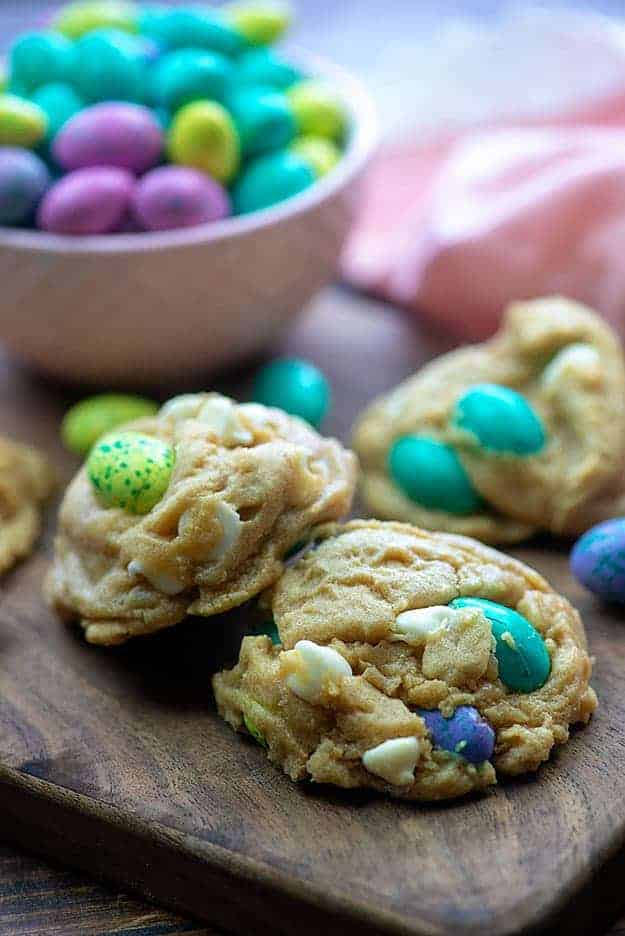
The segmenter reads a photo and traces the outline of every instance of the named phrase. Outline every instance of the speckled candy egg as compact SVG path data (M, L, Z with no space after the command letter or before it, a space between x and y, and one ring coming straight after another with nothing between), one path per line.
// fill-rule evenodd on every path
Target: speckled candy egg
M137 184L133 197L133 213L142 227L154 231L188 227L225 218L230 214L229 198L225 190L213 179L198 170L176 166L163 166L148 172Z
M620 517L598 524L582 536L574 546L571 556L571 570L581 584L607 601L625 604L625 517Z
M19 225L27 223L34 217L38 204L51 183L50 174L45 164L37 155L26 149L9 147L0 147L0 225Z
M40 203L37 219L40 228L54 233L76 235L91 235L107 233L116 230L122 221L129 207L134 185L134 177L126 170L118 168L97 167L76 170L63 177L50 188Z
M140 174L158 163L163 145L163 132L156 118L148 108L130 103L118 102L97 104L79 112L65 124L54 140L52 149L54 157L60 165L69 170L95 166L115 166Z
M479 764L490 759L494 750L495 734L493 729L474 707L465 705L456 708L452 716L447 718L438 710L416 710L424 721L432 739L434 746L458 755L470 763Z
M174 449L159 439L132 431L125 431L104 436L92 449L86 464L87 473L99 501L106 507L117 507L134 514L147 514L162 498L169 484L175 461Z
M232 194L234 211L238 214L247 213L269 207L301 192L310 186L315 180L315 174L308 162L295 153L283 149L273 153L267 154L250 161L239 176L233 188Z

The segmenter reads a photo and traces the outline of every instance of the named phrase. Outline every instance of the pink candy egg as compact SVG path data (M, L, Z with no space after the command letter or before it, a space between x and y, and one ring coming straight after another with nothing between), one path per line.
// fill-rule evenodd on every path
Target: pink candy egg
M129 207L135 183L133 175L125 169L109 167L79 169L64 176L47 192L39 206L37 224L39 228L53 233L76 235L92 235L112 232L123 222Z
M162 129L152 112L148 108L130 103L114 102L97 104L81 111L65 123L54 139L52 150L54 157L62 167L68 170L97 166L118 167L137 173L145 172L158 162L163 148L163 134Z
M207 175L194 169L176 166L163 166L148 173L137 183L133 197L133 208L135 215L144 228L154 231L188 227L225 218L230 214L230 205L227 193L217 182Z

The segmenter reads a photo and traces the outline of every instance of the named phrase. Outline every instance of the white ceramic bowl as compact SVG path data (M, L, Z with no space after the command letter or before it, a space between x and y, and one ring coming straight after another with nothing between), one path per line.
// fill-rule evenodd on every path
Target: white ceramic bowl
M11 352L39 371L62 378L109 385L148 383L195 373L210 374L269 347L280 330L336 272L337 260L352 219L357 185L375 144L376 130L372 102L359 83L341 69L306 55L294 58L310 74L328 79L342 96L351 118L350 138L342 160L332 172L299 195L266 210L184 230L157 233L119 234L80 238L0 227L0 339Z

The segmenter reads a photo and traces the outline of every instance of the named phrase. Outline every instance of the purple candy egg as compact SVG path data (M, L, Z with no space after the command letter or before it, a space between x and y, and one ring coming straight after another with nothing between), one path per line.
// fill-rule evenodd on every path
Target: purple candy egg
M29 150L16 147L0 147L0 224L13 226L27 223L33 219L39 201L51 183L51 176L44 162L35 154Z
M495 734L492 728L473 706L459 706L450 718L445 718L439 710L417 710L431 735L434 746L458 754L470 763L479 764L490 759L494 750Z
M594 526L577 541L571 553L571 570L580 583L607 601L625 604L625 517L609 520Z
M153 167L159 160L163 146L163 131L153 112L144 106L123 102L98 103L81 111L67 121L55 137L52 146L53 156L62 167L68 170L97 166L118 167L140 174Z
M144 228L155 231L189 227L226 218L230 213L230 205L227 193L217 182L207 175L194 169L175 166L163 166L155 169L145 175L137 184L133 198L133 209L136 217Z
M41 229L59 234L80 235L91 235L107 233L116 230L123 221L128 211L135 183L134 177L127 170L109 167L79 169L63 177L49 189L39 206L37 222Z

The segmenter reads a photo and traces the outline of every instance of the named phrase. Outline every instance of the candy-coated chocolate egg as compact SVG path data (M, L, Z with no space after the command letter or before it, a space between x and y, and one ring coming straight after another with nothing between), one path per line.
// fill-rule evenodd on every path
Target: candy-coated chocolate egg
M551 666L551 661L543 637L527 619L513 609L490 600L474 597L460 597L449 603L451 608L474 607L482 611L490 622L496 643L495 651L499 668L499 678L511 690L522 693L530 693L542 687L549 677Z
M453 419L455 425L474 435L483 448L496 452L523 455L535 454L543 448L546 440L546 435L541 419L529 403L522 395L507 387L495 384L479 384L470 388L456 403Z
M252 717L248 712L243 712L243 721L246 729L256 742L263 747L267 748L267 743L265 737L257 726Z
M295 117L299 133L325 137L334 140L339 140L344 136L347 124L345 108L341 100L331 87L321 81L310 79L298 83L288 90L287 95Z
M219 103L211 101L196 101L180 109L175 116L169 129L167 146L169 156L172 162L197 168L207 173L220 182L228 182L234 177L239 165L240 144L235 126L230 115Z
M0 95L0 145L31 147L36 145L43 140L46 134L48 121L45 113L38 105L12 94L7 93Z
M608 520L593 527L576 542L571 555L571 570L580 583L606 601L625 604L625 516Z
M282 148L292 140L296 133L295 120L282 92L259 88L242 89L228 98L227 105L234 120L239 136L244 157L255 156L267 151Z
M151 98L156 105L161 106L173 113L186 104L203 99L223 101L230 86L234 71L231 61L226 56L213 51L198 49L181 49L164 55L154 70L151 81Z
M161 500L169 485L175 462L175 453L172 447L159 439L130 430L124 432L112 433L102 438L93 447L87 460L86 469L97 498L106 507L117 507L134 514L146 514Z
M4 93L8 89L9 79L7 68L5 62L0 60L0 94Z
M300 417L318 428L328 411L331 401L331 391L326 376L311 362L294 358L282 358L274 361L262 368L256 377L253 387L253 400L266 406L280 408L290 414Z
M138 27L138 10L136 4L122 0L78 0L61 8L53 21L54 28L70 39L77 39L86 34L101 28L110 28L130 33L136 32Z
M244 53L237 62L237 79L239 86L273 87L279 90L285 90L303 79L302 73L295 67L277 56L272 50L264 48L256 48Z
M103 29L88 33L78 40L76 47L78 57L76 87L85 100L92 103L101 101L112 102L125 101L138 102L144 98L145 87L141 45L134 37L123 32Z
M290 6L284 3L248 0L243 0L227 7L225 11L227 17L237 31L242 34L246 41L254 46L271 44L281 37L289 27L292 19L292 12Z
M197 6L174 9L166 7L144 9L139 18L140 32L156 41L165 48L171 50L184 48L197 49L206 49L233 56L241 52L246 44L243 38L217 11Z
M388 467L391 477L407 497L427 508L459 515L470 514L479 511L483 505L480 494L474 487L457 454L453 448L438 440L424 436L406 435L396 440L389 452Z
M150 400L132 395L108 393L86 398L71 407L66 413L61 426L61 435L63 442L68 449L79 455L86 455L98 439L115 428L131 421L152 416L158 411L158 404Z
M13 79L29 93L44 84L59 82L64 83L73 81L77 65L74 44L60 34L51 32L32 32L23 34L15 40L10 51L10 72Z
M104 166L124 168L136 173L141 173L154 166L159 160L163 146L163 133L161 127L152 111L144 106L123 102L113 102L96 104L81 111L68 121L57 135L53 143L52 151L56 161L68 171L93 166Z
M233 206L235 214L242 214L266 208L300 193L311 185L315 180L315 175L309 164L298 155L287 150L280 150L251 160L245 167L237 179L232 192Z
M252 632L254 636L262 636L260 635L268 636L273 644L277 646L281 644L279 633L273 617L270 617L268 620L261 624L252 628Z
M146 174L137 184L133 198L133 213L144 229L155 231L182 228L219 220L228 216L230 212L229 197L221 185L205 173L191 168L179 166L162 166Z
M341 156L340 150L333 141L322 137L306 136L300 136L291 143L290 150L308 162L318 178L322 177L332 170L340 160Z
M50 174L44 162L35 154L28 149L8 147L0 147L0 225L17 225L26 224L33 220L40 200L51 183Z
M452 716L447 718L437 709L431 710L417 709L417 714L423 719L432 738L434 746L461 756L470 763L479 764L490 759L494 750L495 738L494 730L473 706L463 705L456 708Z
M46 114L48 122L46 140L51 141L65 123L84 107L84 103L75 91L69 84L57 83L43 84L32 94L32 101L38 105Z
M118 168L95 167L76 170L64 176L49 189L39 205L37 224L41 229L60 234L89 235L108 233L117 229L128 211L134 186L134 177L126 170Z

